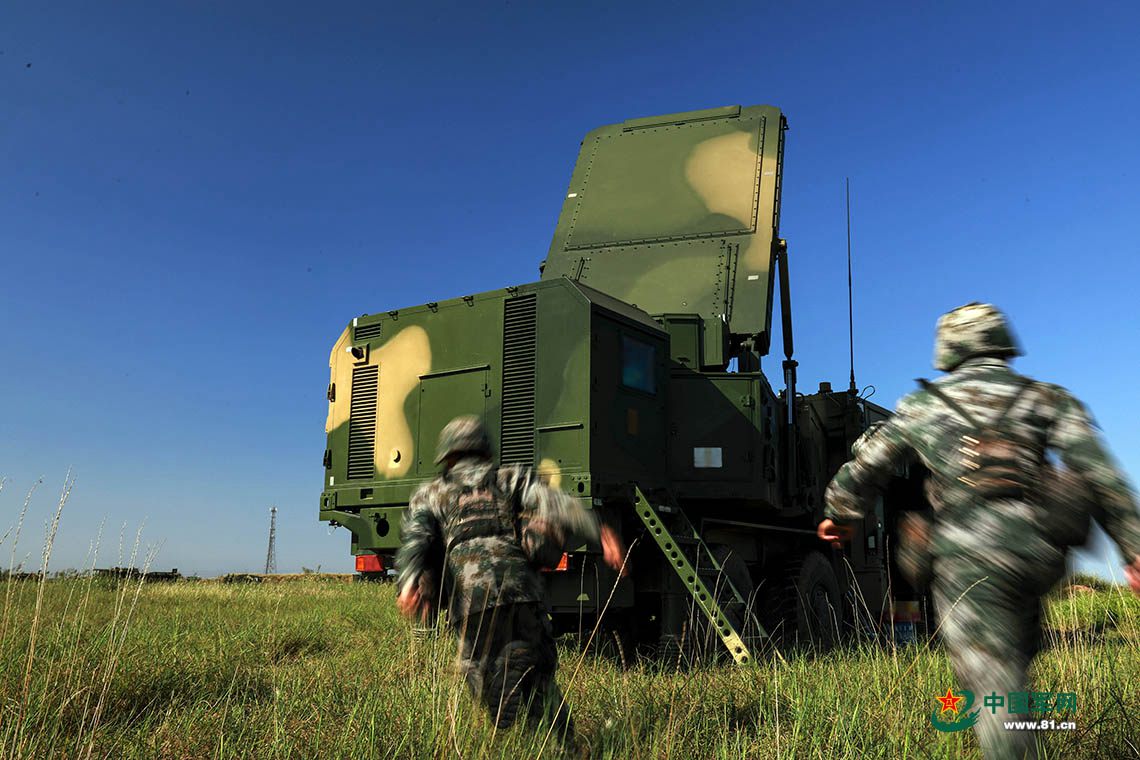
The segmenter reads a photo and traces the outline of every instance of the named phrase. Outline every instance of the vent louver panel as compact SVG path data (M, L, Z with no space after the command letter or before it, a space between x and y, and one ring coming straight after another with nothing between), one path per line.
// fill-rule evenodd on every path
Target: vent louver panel
M382 331L383 321L370 324L364 325L358 325L354 327L353 336L353 342L358 342L381 336Z
M374 473L374 461L377 418L378 380L378 366L362 366L353 368L350 409L347 475L349 479L373 478Z
M506 464L520 463L533 466L535 450L534 432L535 414L536 299L534 293L507 300L504 305L503 381L501 428L501 463Z

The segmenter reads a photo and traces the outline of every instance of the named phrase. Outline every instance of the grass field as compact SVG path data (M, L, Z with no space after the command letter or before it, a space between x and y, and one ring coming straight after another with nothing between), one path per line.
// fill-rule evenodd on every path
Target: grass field
M155 584L77 578L45 581L0 581L4 609L0 632L0 748L5 758L420 758L435 757L500 758L556 756L540 737L515 729L497 734L471 703L451 667L454 646L448 636L416 640L409 625L396 615L392 586L301 579L290 583L235 585L207 582ZM945 656L924 646L886 647L868 643L823 656L767 657L755 670L723 665L678 671L642 663L624 669L607 659L563 648L559 681L568 693L580 731L596 757L681 758L979 757L972 733L942 734L931 729L928 716L952 680ZM1052 645L1037 664L1034 688L1078 694L1077 731L1045 734L1047 757L1140 758L1140 600L1118 590L1059 596L1049 606Z

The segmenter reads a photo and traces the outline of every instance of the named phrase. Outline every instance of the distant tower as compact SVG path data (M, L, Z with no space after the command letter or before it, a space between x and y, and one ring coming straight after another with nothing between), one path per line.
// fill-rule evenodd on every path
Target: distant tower
M275 543L276 531L276 517L277 509L274 505L270 510L271 516L268 547L264 573L267 574L274 574L277 572Z

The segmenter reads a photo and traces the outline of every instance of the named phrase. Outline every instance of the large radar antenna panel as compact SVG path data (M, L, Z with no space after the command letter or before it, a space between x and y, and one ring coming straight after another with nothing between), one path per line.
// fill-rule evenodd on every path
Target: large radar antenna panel
M780 192L785 121L779 109L771 106L728 107L631 120L593 130L584 139L543 271L543 279L566 276L627 302L651 314L685 313L723 320L737 339L754 339L754 350L765 354L769 343L775 245L779 237Z

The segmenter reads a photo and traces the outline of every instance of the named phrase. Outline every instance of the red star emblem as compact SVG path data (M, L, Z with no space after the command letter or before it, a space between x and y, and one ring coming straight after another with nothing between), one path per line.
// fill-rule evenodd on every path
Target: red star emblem
M965 697L961 696L955 696L949 686L945 696L936 697L934 698L942 704L942 708L941 712L951 711L955 713L958 713L957 703Z

